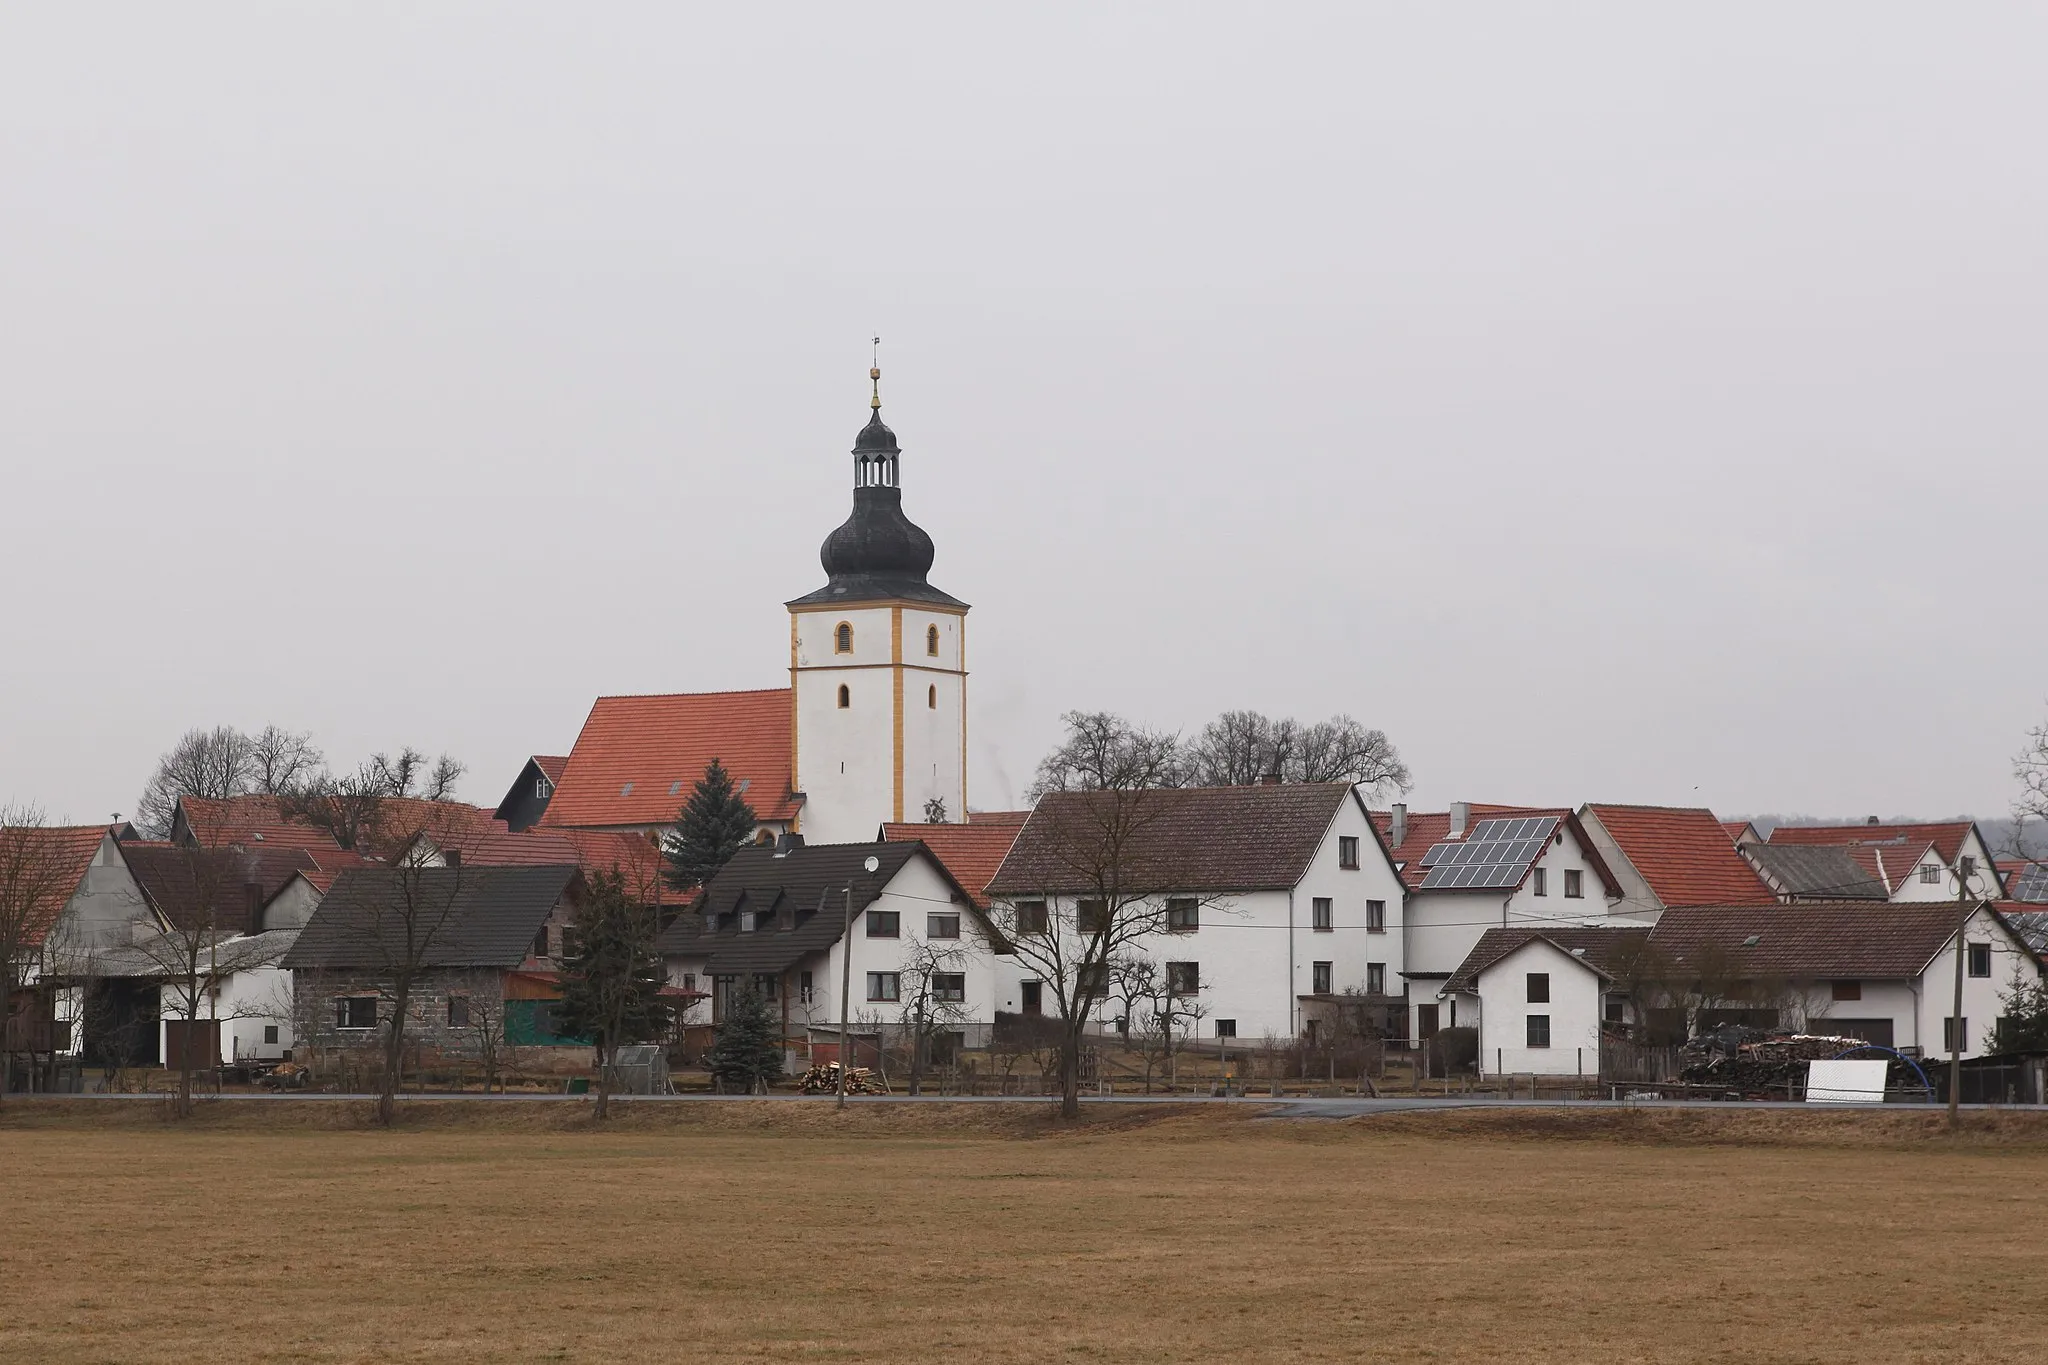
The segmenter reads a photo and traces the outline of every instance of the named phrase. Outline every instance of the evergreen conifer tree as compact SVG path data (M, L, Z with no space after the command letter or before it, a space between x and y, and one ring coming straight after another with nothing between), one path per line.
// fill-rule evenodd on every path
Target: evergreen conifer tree
M563 995L555 1010L561 1033L591 1039L597 1055L595 1117L601 1120L608 1115L608 1096L618 1047L658 1039L669 1026L672 1008L658 997L665 982L665 968L656 946L657 912L630 895L619 872L596 874L576 918L565 935L566 954L561 971Z
M752 841L757 823L756 814L737 790L729 772L714 757L680 811L676 823L663 840L663 853L668 866L665 874L670 885L679 891L692 891L706 883L737 851Z
M733 992L706 1064L722 1089L751 1093L764 1092L769 1084L783 1076L783 1051L781 1030L767 1000L749 984Z

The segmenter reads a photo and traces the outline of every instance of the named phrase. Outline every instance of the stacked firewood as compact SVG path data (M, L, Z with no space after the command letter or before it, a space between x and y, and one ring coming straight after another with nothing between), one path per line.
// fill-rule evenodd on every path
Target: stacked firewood
M1777 1033L1735 1025L1694 1039L1685 1045L1680 1079L1688 1084L1715 1086L1749 1097L1788 1097L1793 1083L1804 1079L1809 1062L1831 1058L1860 1045L1859 1040L1836 1036Z
M836 1093L839 1085L839 1064L835 1061L812 1067L800 1079L800 1088L804 1094ZM878 1073L868 1068L856 1067L848 1069L846 1080L847 1094L889 1094L889 1088Z

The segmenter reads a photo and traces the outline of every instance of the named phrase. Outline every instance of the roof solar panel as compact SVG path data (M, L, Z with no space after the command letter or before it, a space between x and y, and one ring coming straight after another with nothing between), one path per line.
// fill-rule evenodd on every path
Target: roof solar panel
M1433 847L1422 864L1430 869L1419 889L1490 889L1516 886L1557 827L1557 817L1488 818L1477 823L1465 841L1446 841Z
M2032 903L2048 903L2048 865L2035 863L2026 865L2012 877L2010 895L2013 900Z

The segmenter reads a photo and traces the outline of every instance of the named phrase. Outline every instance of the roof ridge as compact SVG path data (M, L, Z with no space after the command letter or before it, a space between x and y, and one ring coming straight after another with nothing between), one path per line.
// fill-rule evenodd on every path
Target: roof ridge
M788 687L775 688L733 689L689 692L601 694L595 700L599 702L610 700L655 700L704 697L762 696L788 693L793 690Z

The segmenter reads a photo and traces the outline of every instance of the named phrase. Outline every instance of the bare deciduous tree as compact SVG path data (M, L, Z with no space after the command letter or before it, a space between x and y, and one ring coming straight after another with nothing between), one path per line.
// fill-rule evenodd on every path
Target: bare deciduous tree
M1385 732L1367 728L1347 714L1307 725L1290 718L1276 720L1256 711L1242 710L1223 713L1185 746L1186 780L1192 786L1248 785L1274 776L1283 781L1311 783L1348 781L1380 796L1409 789L1412 776Z
M955 1031L967 1018L963 993L948 989L952 978L963 976L968 954L965 948L919 939L911 942L899 967L899 990L902 1024L909 1038L907 1074L910 1095L920 1095L924 1070L932 1055L934 1041L947 1032Z
M465 770L463 765L445 753L430 765L420 751L407 747L395 758L380 753L339 777L323 772L280 798L284 815L327 832L342 848L366 852L390 851L401 848L433 822L420 819L416 813L398 808L406 802L444 803L451 800L456 783Z
M1185 765L1179 735L1138 728L1123 718L1109 713L1069 712L1062 717L1068 734L1040 763L1026 798L1034 803L1046 793L1176 787L1182 785Z
M160 760L137 802L136 823L147 832L160 838L169 833L177 803L183 797L223 799L256 794L283 795L315 780L324 770L324 758L308 735L272 725L253 737L231 726L191 729Z
M66 884L70 868L40 808L23 805L0 806L0 1098L6 1093L11 1057L16 1050L34 1051L38 1024L33 1005L16 1020L17 1000L39 968L44 939L72 888Z

